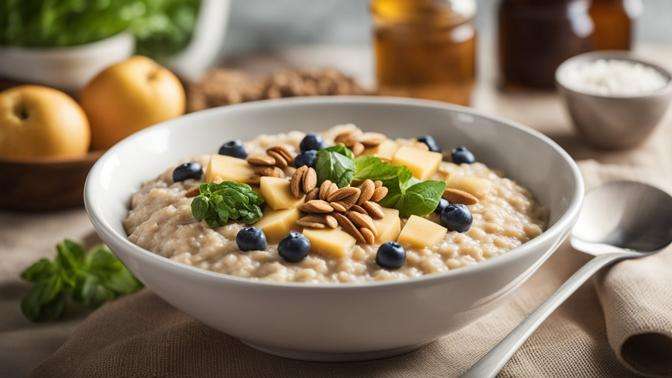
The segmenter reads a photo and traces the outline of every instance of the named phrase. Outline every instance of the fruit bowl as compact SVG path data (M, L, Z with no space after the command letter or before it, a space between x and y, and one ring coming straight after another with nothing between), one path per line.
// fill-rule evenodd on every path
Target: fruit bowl
M87 174L98 158L102 155L103 151L93 151L79 158L14 160L0 159L0 208L10 210L33 211L58 210L82 205L83 201L82 195L85 181Z
M339 97L335 98L299 98L265 101L212 109L177 118L141 131L120 142L105 153L91 170L85 187L85 202L90 219L99 235L145 285L172 305L213 328L231 335L260 350L292 358L327 361L372 359L404 353L467 325L500 304L551 255L569 232L578 215L584 190L579 170L569 155L550 139L537 132L511 122L481 114L471 109L430 101L391 98ZM130 197L144 181L161 173L168 164L209 151L216 151L222 142L233 139L249 140L260 134L274 134L287 130L315 131L351 121L367 130L402 137L431 134L443 145L467 145L486 165L503 170L507 176L527 187L549 211L549 228L536 238L498 257L456 270L403 280L354 284L276 283L229 276L181 264L141 248L128 240L121 221L127 216Z

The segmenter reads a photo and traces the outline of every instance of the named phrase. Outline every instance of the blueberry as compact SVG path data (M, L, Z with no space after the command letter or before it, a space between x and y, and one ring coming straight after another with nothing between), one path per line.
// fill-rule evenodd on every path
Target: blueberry
M424 143L428 147L430 151L435 152L441 152L441 148L433 136L429 135L424 135L416 138L417 141Z
M288 236L281 240L278 246L278 250L279 254L285 261L294 263L302 261L308 254L311 246L310 242L303 234L296 232L291 232Z
M437 206L434 211L436 214L440 215L447 206L448 208L449 203L446 199L442 198L441 198Z
M312 133L305 136L300 143L300 148L301 152L305 152L309 150L318 150L322 148L324 144L322 137L318 135Z
M466 205L460 204L450 204L441 212L440 217L441 223L451 231L455 231L463 233L470 229L473 219L470 210Z
M461 146L454 149L451 154L452 162L456 164L463 164L461 163L471 164L476 161L475 157L471 151L463 146Z
M240 140L232 140L223 144L220 148L218 152L221 155L231 156L237 158L244 159L248 156L242 143Z
M404 248L399 244L395 242L387 242L379 246L377 251L376 258L376 263L380 266L387 269L397 269L404 265L406 254Z
M314 167L316 162L317 154L317 150L308 150L297 155L294 159L294 167L297 168L306 165L309 167Z
M179 182L184 181L188 179L193 179L197 180L201 179L203 174L203 170L201 164L194 162L188 162L190 163L185 163L178 166L174 169L172 174L173 182Z
M264 250L267 248L267 241L265 235L262 230L258 229L254 227L245 227L238 232L236 236L236 242L238 247L241 251Z

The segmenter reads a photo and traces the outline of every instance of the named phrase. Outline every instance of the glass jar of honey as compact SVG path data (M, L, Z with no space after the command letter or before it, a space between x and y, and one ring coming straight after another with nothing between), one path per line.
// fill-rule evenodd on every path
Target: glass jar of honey
M597 50L630 50L632 47L634 28L636 20L641 12L642 6L641 0L593 0L590 10L590 14L595 24L595 32L593 38L593 47Z
M498 50L501 82L505 88L530 87L550 89L554 87L554 75L557 68L563 61L578 54L592 50L592 36L594 32L594 25L589 12L590 0L501 0L498 12Z
M440 100L463 105L469 105L476 75L476 30L473 22L475 17L476 5L474 0L372 0L371 7L374 24L373 38L376 61L376 75L379 93L383 94Z

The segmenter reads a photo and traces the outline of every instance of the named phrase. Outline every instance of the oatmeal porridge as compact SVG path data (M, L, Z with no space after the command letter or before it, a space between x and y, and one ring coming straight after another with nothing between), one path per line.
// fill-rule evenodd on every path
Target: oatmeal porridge
M451 270L478 263L505 253L542 233L546 220L545 212L528 190L476 160L468 148L460 147L443 152L430 135L412 139L395 139L381 134L363 132L353 125L339 125L317 135L294 132L262 136L244 143L233 141L225 143L217 154L199 156L168 169L157 178L147 182L133 195L124 226L130 240L141 247L177 262L212 271L241 277L282 282L363 282L402 279Z

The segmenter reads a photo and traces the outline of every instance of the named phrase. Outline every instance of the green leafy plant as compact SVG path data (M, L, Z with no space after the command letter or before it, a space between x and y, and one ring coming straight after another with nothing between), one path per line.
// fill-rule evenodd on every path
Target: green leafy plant
M399 209L401 217L413 215L423 216L432 212L437 206L445 188L445 182L432 180L420 181L412 177L411 171L406 167L385 162L375 156L362 156L355 159L355 173L352 180L361 181L366 179L379 180L388 188L388 194L379 202L382 206Z
M137 280L121 261L116 258L106 246L102 245L97 246L87 251L78 243L66 239L57 245L57 254L54 260L44 258L39 260L22 272L21 278L33 284L30 290L21 302L21 310L28 319L35 322L59 319L63 314L68 303L76 304L89 308L96 308L105 302L136 291L143 287L142 283Z
M0 45L43 47L73 46L97 41L127 30L134 34L138 53L156 57L174 53L185 47L190 41L197 18L201 0L60 0L56 1L44 0L0 0Z
M226 181L221 183L205 183L200 185L199 190L199 195L192 201L191 208L193 216L199 220L203 220L207 223L209 227L219 227L225 225L231 220L236 220L248 224L254 223L260 219L262 215L262 211L260 206L264 203L263 198L248 185L230 181Z
M317 160L315 166L319 185L326 180L334 182L339 188L344 187L349 185L354 175L355 171L354 155L351 150L341 144L321 149L317 152Z

